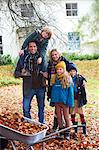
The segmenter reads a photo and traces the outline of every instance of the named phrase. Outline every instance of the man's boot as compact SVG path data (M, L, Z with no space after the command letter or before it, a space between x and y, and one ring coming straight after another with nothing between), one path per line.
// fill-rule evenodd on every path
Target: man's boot
M57 130L58 124L57 116L55 114L54 118L53 129L53 130Z

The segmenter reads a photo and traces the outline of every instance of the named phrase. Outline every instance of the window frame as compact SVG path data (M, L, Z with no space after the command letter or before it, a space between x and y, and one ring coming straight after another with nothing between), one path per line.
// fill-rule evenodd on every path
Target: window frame
M78 15L78 3L76 2L73 3L72 1L71 3L69 2L67 3L66 4L66 16L69 17L77 17ZM75 4L76 8L73 8ZM74 14L76 15L73 15Z
M21 17L26 18L33 18L34 17L34 13L33 8L31 4L20 4L21 16ZM22 7L23 7L23 8L22 9Z
M68 50L71 51L75 51L73 52L78 51L80 50L80 44L81 44L79 32L68 32Z
M0 54L3 54L3 48L2 39L2 35L0 35Z

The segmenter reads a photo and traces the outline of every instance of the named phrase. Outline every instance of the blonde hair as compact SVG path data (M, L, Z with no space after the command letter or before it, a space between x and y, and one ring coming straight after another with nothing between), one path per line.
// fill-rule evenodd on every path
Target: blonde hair
M73 84L72 79L68 72L66 70L63 78L61 82L62 84L62 86L63 88L70 87L71 84Z
M59 55L59 57L61 57L61 53L56 49L52 49L49 54L49 57L51 61L52 59L52 54L53 52L57 52Z
M61 83L63 88L67 88L70 87L71 83L73 86L73 82L72 79L70 75L66 70L64 74L64 75L61 81ZM55 84L55 83L57 76L58 75L54 74L51 80L51 83L52 85Z
M47 27L45 27L41 30L41 34L42 32L46 32L48 35L48 39L50 39L52 35L52 31Z

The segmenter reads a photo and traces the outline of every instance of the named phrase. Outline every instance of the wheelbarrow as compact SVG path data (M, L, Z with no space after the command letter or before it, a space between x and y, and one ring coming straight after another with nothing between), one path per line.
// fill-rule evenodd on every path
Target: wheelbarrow
M14 150L16 150L16 147L14 141L24 142L22 143L26 144L26 150L30 149L33 150L35 149L33 148L35 144L43 143L42 144L42 150L46 149L45 148L45 144L44 143L49 140L57 138L57 136L59 133L67 131L71 129L72 128L79 127L83 127L83 125L74 125L70 127L66 128L60 130L55 132L48 135L46 135L47 131L49 128L46 124L42 124L44 126L46 126L44 127L46 128L41 131L35 134L24 134L18 131L8 127L4 125L0 124L0 133L1 137L0 138L6 139L10 141L12 145L13 149ZM24 117L24 119L30 123L32 123L36 125L41 125L41 124L40 122L37 122L34 120Z

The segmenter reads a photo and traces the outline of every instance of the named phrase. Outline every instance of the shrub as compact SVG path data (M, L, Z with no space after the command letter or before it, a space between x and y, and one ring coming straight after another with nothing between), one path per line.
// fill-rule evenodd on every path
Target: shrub
M87 55L89 54L81 55L80 53L80 55L76 53L69 54L64 52L62 54L66 59L71 60L90 60L99 59L99 54Z
M12 64L12 59L10 55L0 55L0 65L5 65Z
M15 57L17 58L13 59L12 66L15 68L17 64L19 57Z

